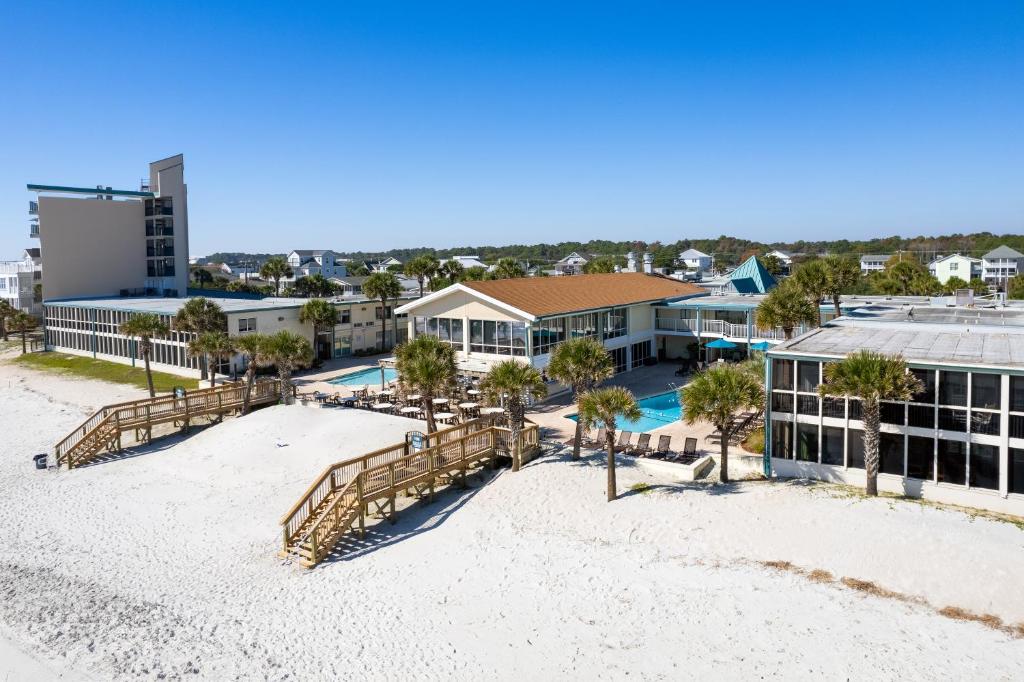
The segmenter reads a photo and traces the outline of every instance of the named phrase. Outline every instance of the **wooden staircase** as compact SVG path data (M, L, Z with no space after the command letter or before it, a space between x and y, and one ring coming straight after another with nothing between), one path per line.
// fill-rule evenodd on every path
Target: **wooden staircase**
M183 398L165 396L109 405L100 409L56 445L54 449L55 459L58 466L66 464L70 469L83 465L109 452L121 450L123 437L127 434L133 435L136 442L147 442L153 438L153 427L166 423L186 429L195 418L207 416L220 416L241 409L244 401L245 386L242 381L190 392ZM254 384L250 397L250 407L278 402L280 396L280 383L276 380L264 380Z
M511 433L508 429L496 426L488 419L479 419L429 435L423 449L413 450L407 442L387 447L328 467L281 520L283 535L282 557L292 558L305 567L312 567L324 560L342 537L357 525L360 536L365 535L365 520L371 505L388 520L394 522L396 495L410 491L433 494L436 485L463 484L468 470L501 455L510 454ZM537 425L529 424L519 434L520 449L525 460L539 451L539 431Z

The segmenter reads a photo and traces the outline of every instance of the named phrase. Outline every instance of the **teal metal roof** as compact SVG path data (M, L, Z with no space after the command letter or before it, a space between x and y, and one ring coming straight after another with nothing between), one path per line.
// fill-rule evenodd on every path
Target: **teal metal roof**
M766 293L777 285L775 278L768 272L755 256L751 256L731 273L730 279L737 292L743 294Z
M72 193L78 194L103 195L126 196L144 198L152 198L156 195L152 192L143 192L139 191L91 188L33 184L27 184L28 191L45 192Z

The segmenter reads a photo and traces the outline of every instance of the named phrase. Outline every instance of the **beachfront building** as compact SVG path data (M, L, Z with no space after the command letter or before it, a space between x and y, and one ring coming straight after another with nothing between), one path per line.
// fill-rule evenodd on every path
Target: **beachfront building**
M24 250L22 259L15 261L0 261L0 299L6 302L16 310L26 312L33 315L38 315L42 312L41 303L41 261L38 247Z
M981 277L983 260L977 258L973 258L959 254L953 254L932 260L928 265L929 272L937 278L940 283L944 285L953 277L957 277L966 282L970 282L974 278Z
M150 164L149 177L138 190L122 190L101 186L90 188L53 185L29 184L28 189L37 194L37 201L30 202L30 214L38 218L36 232L41 242L41 256L45 263L44 298L57 298L138 295L179 297L186 295L189 280L187 191L183 175L183 156L177 155Z
M817 392L826 365L861 349L902 355L925 388L908 402L886 402L882 404L879 489L944 502L1024 515L1024 307L962 308L880 301L768 350L766 386L770 387L766 425L766 462L775 476L819 479L861 486L865 485L861 405L856 399L819 398Z
M713 257L698 250L692 248L680 253L679 260L683 267L687 270L701 272L710 272L713 268Z
M1005 291L1007 282L1019 273L1024 272L1024 254L1004 245L986 253L982 258L983 264L982 279L991 286L995 286Z
M434 335L455 347L461 371L481 373L497 362L515 357L540 369L545 367L555 346L570 338L590 337L600 340L612 355L617 372L628 371L654 359L657 347L653 304L702 295L703 291L696 286L669 278L641 273L613 273L545 278L529 278L461 282L401 306L397 313L408 315L409 336Z
M588 259L576 252L572 252L555 263L555 269L557 274L562 275L574 275L583 274L585 265L589 262Z
M260 300L208 297L223 309L227 318L227 327L224 331L232 336L256 333L270 334L282 330L288 330L301 334L312 342L320 359L340 358L356 354L380 352L395 345L392 305L382 308L379 302L358 295L330 299L339 312L339 324L314 339L312 325L299 323L300 309L309 299L269 298ZM45 349L135 365L140 362L134 340L120 334L119 325L136 313L155 313L169 326L175 315L187 299L145 297L84 299L45 302ZM199 371L198 359L188 356L187 347L192 335L172 331L168 336L154 339L153 369L186 376L197 376ZM227 375L245 370L242 358L237 356L222 363L218 371ZM406 339L406 320L399 314L398 325L398 343Z
M884 271L885 265L891 257L891 255L879 254L866 254L861 256L860 261L860 269L862 275L867 275L876 272Z

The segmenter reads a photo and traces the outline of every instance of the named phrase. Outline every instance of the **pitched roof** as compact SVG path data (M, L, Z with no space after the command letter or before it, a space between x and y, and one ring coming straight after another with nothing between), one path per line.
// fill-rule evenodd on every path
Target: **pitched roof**
M39 258L41 254L40 247L32 247L25 249L25 252L29 257L34 258Z
M1020 259L1024 258L1024 255L1017 251L1005 245L1001 245L995 249L985 254L983 258L987 260L1002 259Z
M294 250L293 253L301 257L316 257L320 256L325 253L326 250Z
M561 277L540 277L464 282L460 285L536 317L553 315L704 294L704 290L694 285L662 276L642 273L603 273Z
M860 257L861 262L872 262L887 261L892 255L878 254L865 254Z
M730 279L737 292L743 294L763 294L775 287L777 283L774 277L769 273L755 256L750 256L747 260L733 271L730 275Z
M706 258L711 256L698 250L691 248L681 253L679 257L683 259Z

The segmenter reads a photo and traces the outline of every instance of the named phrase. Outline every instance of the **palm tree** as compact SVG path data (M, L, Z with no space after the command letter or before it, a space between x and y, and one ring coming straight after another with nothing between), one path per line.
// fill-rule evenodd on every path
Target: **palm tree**
M861 281L861 275L859 263L852 258L835 255L829 255L823 261L826 274L826 280L824 292L832 301L836 318L841 315L840 298L843 293L847 293Z
M263 349L265 362L276 366L278 371L281 393L284 404L289 405L293 403L293 393L291 379L291 374L296 368L306 365L312 360L313 354L312 348L308 340L302 336L288 330L282 330L265 338Z
M764 401L763 382L755 373L748 368L735 365L718 365L697 374L691 382L680 390L680 401L685 423L690 426L701 420L711 422L720 433L721 456L719 477L722 482L728 482L728 453L729 441L733 434L733 417L736 412L743 409L753 409L761 407Z
M453 381L456 375L455 349L450 345L442 342L435 336L421 335L407 343L397 346L395 354L397 371L403 384L421 395L428 433L432 433L437 429L433 411L433 398L444 392Z
M27 353L27 333L38 326L38 322L36 318L29 314L23 311L18 311L8 317L11 330L20 334L22 347L22 354Z
M482 383L483 390L494 400L504 399L509 418L509 426L511 433L513 471L519 471L522 463L522 456L519 440L525 421L525 405L528 397L540 399L547 396L546 385L539 371L533 367L522 362L510 359L502 361L492 366Z
M0 299L0 334L3 340L7 342L9 335L8 336L7 320L16 314L18 311L5 300Z
M242 415L247 414L249 410L251 394L255 382L257 369L266 363L266 354L265 350L267 341L266 335L253 333L235 337L232 340L235 350L242 355L246 362L245 379L245 389L243 397Z
M212 274L207 270L201 267L197 267L192 270L192 279L197 283L198 283L201 289L205 289L206 284L213 282L214 278Z
M828 270L823 260L815 259L806 262L798 267L792 279L798 288L813 306L816 312L819 311L819 307L828 290ZM816 327L820 325L820 313L816 313L811 324Z
M280 279L290 277L294 274L292 269L285 258L279 256L275 256L268 259L260 268L260 276L264 279L273 279L275 284L275 296L279 295L280 291Z
M217 303L203 297L195 297L188 299L176 314L172 322L172 327L175 331L190 333L197 336L205 332L227 332L227 318L223 311ZM201 367L201 379L207 379L207 368L204 363Z
M791 279L786 279L774 289L761 301L756 310L756 323L759 328L770 329L777 327L781 327L787 340L792 338L794 330L800 324L810 324L819 318L818 306L810 301Z
M580 338L566 341L555 347L546 371L553 379L572 389L574 401L578 404L583 394L614 375L614 364L609 354L600 342L592 338ZM583 428L582 423L577 419L573 449L573 459L579 459Z
M622 387L607 387L586 392L580 399L578 405L579 409L577 418L588 431L596 424L602 425L606 430L607 470L607 501L612 501L616 498L615 451L615 442L618 416L630 420L641 419L642 414L634 396L629 390Z
M461 262L454 259L450 259L439 267L438 274L447 279L452 283L462 281L465 275L465 269Z
M583 268L583 272L587 274L607 273L611 273L615 272L616 262L613 256L604 255L593 259L586 263Z
M319 361L318 343L321 333L333 328L337 323L339 318L337 308L326 300L317 298L309 301L301 307L298 320L303 324L312 324L314 332L314 350Z
M424 254L409 261L405 264L404 269L405 274L416 279L419 286L419 296L422 297L424 293L424 284L425 280L433 278L439 271L440 263L434 256Z
M499 259L492 274L494 279L520 278L525 277L525 272L520 264L513 258L508 257Z
M307 297L325 297L333 295L336 289L335 285L321 274L318 273L298 279L295 283L294 288L301 294Z
M402 291L401 285L395 274L388 272L379 272L369 276L363 283L363 291L368 297L381 300L382 310L382 323L386 323L388 303L389 300L397 301ZM398 329L397 316L392 310L393 330L393 345L397 344L398 336Z
M187 348L189 355L196 356L201 356L205 359L205 363L209 370L209 378L211 388L215 386L216 365L223 360L229 359L234 353L234 346L229 336L224 331L208 331L201 333L190 341Z
M907 401L924 388L920 380L908 372L907 365L901 355L889 356L862 349L840 361L826 364L823 383L819 385L819 396L841 396L860 399L862 404L863 436L867 495L877 496L877 479L879 464L880 400Z
M152 337L157 336L163 336L169 333L169 328L158 315L151 313L144 313L134 315L120 325L118 333L131 338L139 337L139 354L143 360L150 397L155 397L155 393L150 364L152 352Z

